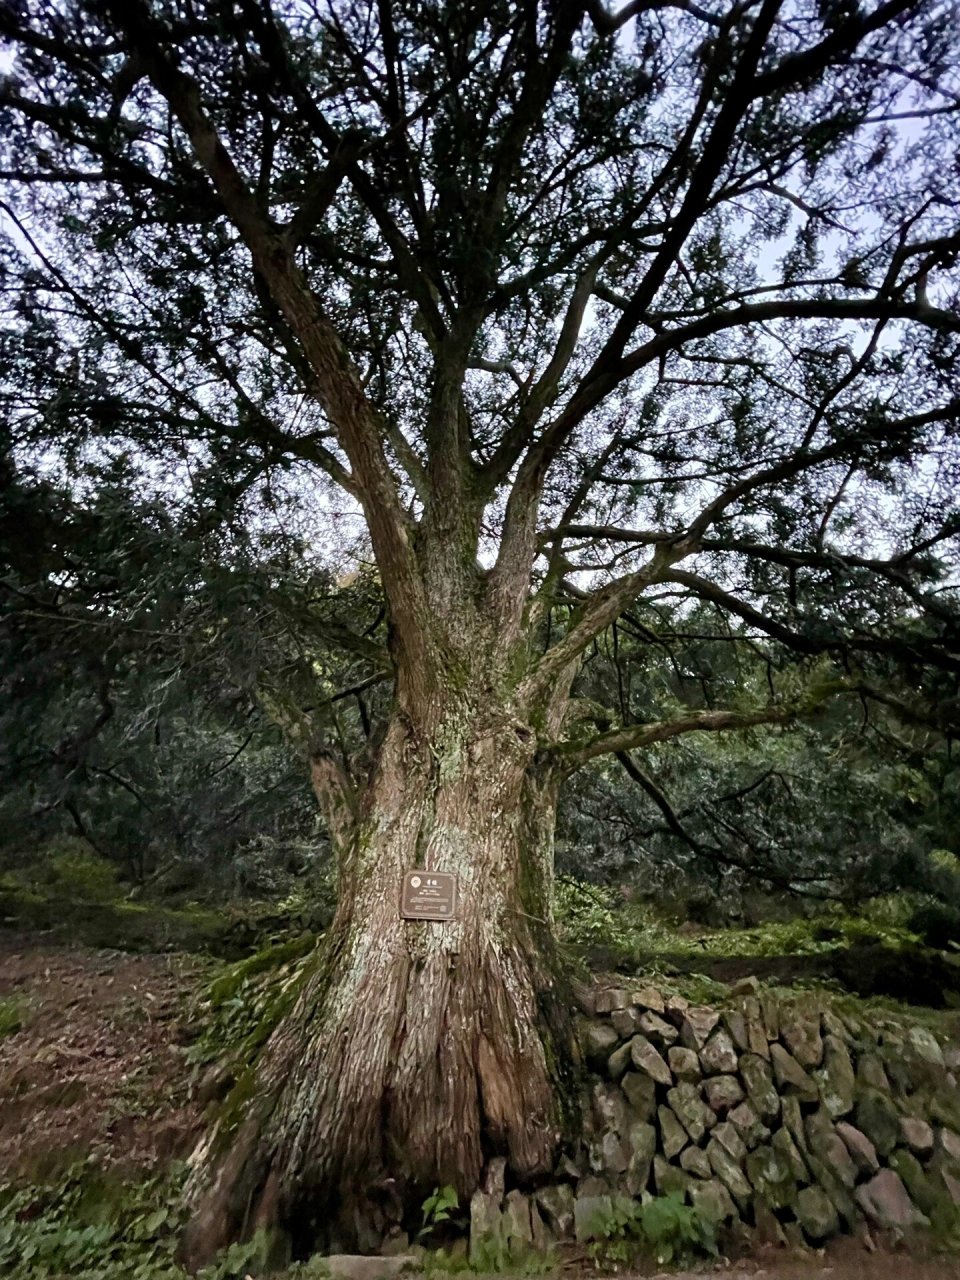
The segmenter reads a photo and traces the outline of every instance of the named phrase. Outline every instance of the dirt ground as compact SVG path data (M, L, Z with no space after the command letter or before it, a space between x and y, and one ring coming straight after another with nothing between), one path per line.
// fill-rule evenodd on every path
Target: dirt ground
M91 1155L131 1173L187 1156L202 1129L201 1107L190 1097L190 1070L184 1060L183 998L202 978L209 964L193 956L143 955L38 944L36 938L0 931L0 998L14 997L23 1010L23 1029L0 1040L0 1184L13 1177L54 1178L75 1161ZM766 1253L704 1273L664 1273L663 1280L686 1280L711 1275L743 1280L960 1280L960 1260L919 1259L882 1240L871 1253L858 1241L844 1239L824 1252L793 1256L781 1251Z
M707 1273L678 1272L662 1273L654 1278L644 1276L643 1280L706 1280L709 1275L724 1280L958 1280L960 1276L960 1261L922 1261L900 1252L884 1252L868 1253L857 1246L854 1250L841 1245L824 1252L823 1256L813 1254L808 1258L787 1259L775 1257L742 1262Z
M107 1163L151 1167L188 1153L200 1128L200 1109L189 1099L189 1071L183 1060L183 1028L179 1020L181 996L200 977L201 960L44 946L22 935L0 933L0 998L14 997L23 1012L23 1029L0 1040L0 1183L12 1177L51 1178L75 1161L93 1154Z

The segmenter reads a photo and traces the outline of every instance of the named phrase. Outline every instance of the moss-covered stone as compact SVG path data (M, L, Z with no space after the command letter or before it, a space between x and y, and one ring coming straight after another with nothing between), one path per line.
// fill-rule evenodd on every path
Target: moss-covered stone
M536 1203L548 1226L558 1240L565 1240L572 1237L574 1222L574 1192L568 1184L555 1184L539 1189L535 1194Z
M620 1086L630 1106L635 1118L642 1121L648 1121L653 1115L656 1108L656 1089L654 1081L647 1074L636 1072L627 1072L621 1080Z
M667 1061L677 1081L697 1082L701 1079L702 1073L699 1058L696 1052L683 1046L675 1045L668 1050Z
M836 1234L839 1228L839 1217L836 1209L826 1192L820 1186L812 1186L801 1189L796 1198L795 1209L797 1219L811 1243L820 1244Z
M743 1170L727 1149L712 1136L705 1150L712 1170L727 1188L741 1209L745 1209L752 1198L751 1186Z
M699 1055L704 1074L709 1076L728 1075L736 1071L738 1067L738 1059L731 1036L724 1029L716 1029L700 1051Z
M802 1184L810 1181L811 1177L807 1165L799 1148L786 1128L780 1128L772 1136L770 1144L773 1148L785 1156L790 1165L793 1175L797 1182Z
M903 1142L916 1157L921 1160L926 1160L933 1154L935 1141L934 1132L930 1124L921 1118L912 1116L901 1117L901 1138Z
M643 1035L636 1035L630 1043L630 1053L632 1062L636 1070L649 1076L655 1083L670 1086L673 1082L673 1077L669 1067L664 1059L655 1047Z
M704 1097L707 1103L717 1116L722 1117L726 1115L744 1099L744 1091L739 1081L734 1074L713 1076L704 1081L702 1088Z
M857 1203L869 1220L881 1227L900 1230L929 1225L929 1221L913 1203L899 1175L891 1168L881 1170L867 1183L858 1188L856 1194Z
M729 1120L734 1125L741 1136L747 1148L751 1149L768 1138L771 1131L762 1123L752 1103L748 1100L740 1104L729 1113Z
M700 1217L716 1226L728 1222L734 1221L738 1216L736 1207L728 1190L718 1178L703 1182L696 1182L690 1185L689 1192L691 1203Z
M625 1137L625 1145L627 1153L627 1167L624 1180L625 1187L629 1195L636 1197L646 1189L649 1182L651 1168L657 1145L657 1134L653 1125L635 1121L628 1128Z
M712 1178L713 1172L707 1155L704 1149L693 1146L688 1146L681 1152L679 1161L681 1169L700 1179L708 1180Z
M884 1093L889 1093L891 1086L879 1054L872 1050L867 1050L860 1055L857 1062L856 1073L857 1084L859 1088L876 1089Z
M823 1064L814 1074L824 1106L835 1120L850 1115L854 1108L856 1078L850 1054L844 1041L835 1035L827 1034L823 1041L824 1051Z
M756 1194L772 1209L787 1209L795 1204L797 1193L796 1179L789 1159L784 1152L771 1144L765 1144L748 1153L745 1164L747 1176Z
M716 1123L716 1116L703 1101L696 1086L691 1083L683 1082L667 1092L667 1101L693 1142L700 1143L708 1130Z
M857 1167L847 1147L824 1108L819 1108L817 1111L805 1117L804 1126L807 1139L808 1150L821 1160L848 1189L853 1187L857 1180Z
M783 1096L797 1096L801 1101L810 1103L819 1099L819 1092L817 1084L800 1064L782 1045L776 1043L771 1046L771 1061L778 1092Z
M605 1064L620 1040L615 1029L607 1022L601 1022L594 1019L580 1018L577 1024L579 1042L589 1064L596 1067Z
M806 1158L812 1174L816 1182L826 1193L842 1218L848 1230L853 1230L861 1220L861 1215L850 1193L829 1167L811 1152Z
M927 1108L927 1114L930 1120L955 1131L960 1131L960 1094L953 1088L946 1086L935 1091L930 1098Z
M901 1148L893 1152L889 1159L889 1166L901 1179L910 1197L925 1215L929 1216L935 1212L939 1196L932 1180L927 1177L921 1164L912 1153Z
M792 1056L805 1071L819 1067L823 1058L823 1046L820 1030L819 1016L804 1012L798 1010L781 1019L780 1038Z
M780 1113L780 1097L774 1083L770 1067L766 1061L758 1055L744 1053L740 1060L740 1073L747 1091L747 1096L759 1118L767 1126L778 1120Z
M688 1143L688 1134L679 1120L670 1107L661 1106L658 1111L660 1130L661 1148L669 1160L673 1160Z
M782 1119L783 1125L790 1134L797 1146L803 1153L807 1148L807 1141L802 1112L799 1100L795 1095L782 1098Z
M633 1038L631 1040L615 1049L609 1056L607 1060L607 1074L611 1080L617 1081L621 1079L632 1064L632 1048Z
M729 1120L716 1125L711 1137L722 1145L739 1165L742 1165L747 1153L747 1147L737 1128Z
M868 1137L854 1126L845 1121L839 1121L836 1127L838 1133L844 1142L860 1176L869 1176L878 1171L879 1167L879 1161L875 1147Z
M900 1118L896 1107L888 1094L874 1088L864 1088L859 1093L855 1108L855 1118L856 1126L869 1137L881 1157L886 1158L894 1149L898 1142L900 1130Z
M625 1096L620 1088L606 1082L596 1081L591 1091L591 1107L598 1131L612 1130L618 1133L624 1133L630 1116L629 1107Z
M665 1157L658 1154L653 1159L653 1180L657 1194L661 1196L675 1194L685 1198L690 1180L689 1175L676 1166L668 1162Z

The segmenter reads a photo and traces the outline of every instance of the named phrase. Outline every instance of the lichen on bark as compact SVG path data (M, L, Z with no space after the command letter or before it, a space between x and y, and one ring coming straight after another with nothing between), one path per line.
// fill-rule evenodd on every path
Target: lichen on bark
M214 1137L198 1153L189 1192L196 1210L187 1239L188 1257L198 1263L231 1237L262 1227L294 1227L298 1246L371 1247L392 1222L403 1220L433 1186L450 1184L469 1197L490 1157L503 1154L518 1183L549 1175L573 1115L572 1035L561 967L551 940L552 835L557 782L537 757L535 736L504 709L457 698L449 714L435 718L430 734L416 732L407 715L394 716L352 838L341 849L339 906L320 959L311 965L290 1007L238 1081ZM404 921L398 909L402 876L415 866L453 872L460 883L458 919L447 923Z

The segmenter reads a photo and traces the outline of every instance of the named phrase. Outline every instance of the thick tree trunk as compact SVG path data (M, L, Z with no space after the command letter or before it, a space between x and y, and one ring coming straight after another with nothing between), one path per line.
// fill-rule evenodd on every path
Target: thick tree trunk
M551 895L555 781L537 761L532 729L474 698L432 712L420 726L399 711L392 721L355 832L342 854L338 909L321 964L261 1054L239 1126L213 1136L192 1180L196 1210L188 1236L188 1257L202 1261L233 1236L275 1224L292 1231L298 1252L316 1244L348 1248L372 1247L388 1222L401 1217L435 1186L452 1183L465 1198L476 1186L486 1160L502 1153L517 1182L536 1180L552 1169L566 1124L571 1048L567 1004L552 947ZM404 921L399 913L402 875L415 868L453 872L458 878L458 918L449 924Z

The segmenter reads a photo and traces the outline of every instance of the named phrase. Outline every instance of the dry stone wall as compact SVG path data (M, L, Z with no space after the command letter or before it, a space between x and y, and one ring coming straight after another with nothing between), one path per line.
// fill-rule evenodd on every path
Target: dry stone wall
M471 1205L471 1249L480 1250L493 1235L539 1249L552 1240L590 1240L593 1225L612 1209L614 1197L678 1194L725 1232L762 1241L820 1244L836 1234L878 1228L902 1232L955 1220L960 1204L960 1047L945 1045L927 1027L835 1009L810 995L780 1000L750 979L733 988L723 1008L696 1006L651 986L597 988L581 997L580 1034L587 1083L583 1100L584 1134L581 1149L563 1158L554 1182L531 1193L503 1189L503 1162L493 1162Z

